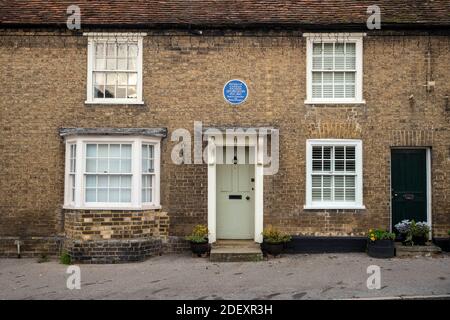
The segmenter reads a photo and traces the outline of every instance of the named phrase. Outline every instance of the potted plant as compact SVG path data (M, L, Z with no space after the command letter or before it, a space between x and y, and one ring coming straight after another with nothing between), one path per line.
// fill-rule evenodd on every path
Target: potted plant
M402 242L405 245L424 245L428 239L430 228L426 222L417 222L417 223L413 220L404 220L399 223L395 225L396 230L401 234Z
M278 256L283 250L284 244L291 240L291 236L287 234L283 233L277 229L270 226L262 232L263 237L263 251L274 256Z
M427 223L423 222L419 222L415 223L416 222L412 221L411 228L412 239L413 245L425 245L428 240L430 229L430 228Z
M409 244L412 240L412 236L410 232L411 230L411 221L409 220L402 220L401 222L397 223L394 227L396 230L398 232L400 241L405 245Z
M394 247L395 234L384 230L376 229L374 230L370 229L368 234L367 251L368 255L372 257L379 258L390 258L394 257L395 253L395 245Z
M202 255L208 252L209 252L210 246L209 248L208 237L208 231L207 226L199 224L194 227L192 232L191 235L185 237L186 240L190 241L190 243L191 251L195 254L200 257Z

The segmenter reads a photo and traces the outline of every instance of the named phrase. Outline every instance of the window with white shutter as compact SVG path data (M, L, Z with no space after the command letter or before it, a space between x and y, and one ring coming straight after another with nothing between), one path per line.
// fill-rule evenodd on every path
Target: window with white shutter
M307 34L307 98L306 103L364 103L362 96L362 35L355 35L351 36L339 34L335 35L327 34Z
M360 140L343 140L328 139L324 140L307 140L307 202L304 208L317 209L327 208L344 209L359 209L363 208L362 199L362 144Z

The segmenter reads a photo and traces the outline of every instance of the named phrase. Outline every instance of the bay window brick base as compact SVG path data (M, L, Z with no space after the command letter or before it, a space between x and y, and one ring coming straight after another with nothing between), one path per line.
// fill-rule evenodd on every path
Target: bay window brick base
M66 237L64 248L75 263L116 263L142 261L151 256L162 254L168 239L169 225L169 218L166 212L155 210L129 211L87 210L65 210L65 227Z

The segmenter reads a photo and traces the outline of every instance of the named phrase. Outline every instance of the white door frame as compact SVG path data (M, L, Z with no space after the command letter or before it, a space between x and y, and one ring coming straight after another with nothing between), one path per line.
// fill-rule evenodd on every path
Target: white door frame
M433 233L432 226L432 171L431 167L432 163L432 151L431 147L391 147L390 150L390 199L390 231L393 232L392 217L392 154L391 149L426 149L426 182L427 190L426 194L427 198L427 222L430 227L429 240L433 239L432 238L432 231Z
M225 146L234 145L243 145L255 148L255 181L254 206L255 210L254 225L254 241L258 243L262 243L263 221L263 180L264 176L263 157L263 137L259 137L255 134L251 139L244 139L253 134L236 132L232 134L227 133L225 141L222 141L225 139L215 139L214 135L208 137L208 156L207 160L208 170L208 218L209 242L212 243L216 242L217 211L216 208L216 181L217 177L216 172L216 159L217 149ZM239 143L240 139L236 142L237 136L243 136L244 140L243 144Z

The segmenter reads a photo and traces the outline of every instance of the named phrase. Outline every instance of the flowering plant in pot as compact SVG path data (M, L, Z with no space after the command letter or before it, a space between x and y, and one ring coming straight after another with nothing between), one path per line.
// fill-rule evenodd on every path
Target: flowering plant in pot
M194 227L192 232L191 235L185 237L186 240L190 241L191 251L198 256L200 256L205 253L209 252L208 233L209 233L207 227L207 226L199 224Z
M414 245L425 245L426 241L427 241L429 236L430 228L427 223L423 222L419 222L415 223L416 222L412 221L411 229L413 246Z
M425 245L426 240L427 241L430 230L430 228L426 222L417 222L417 223L413 220L404 220L394 226L396 230L400 233L402 240L403 245Z
M283 233L277 229L270 226L264 230L262 234L263 236L263 250L272 255L275 256L279 255L283 250L284 244L291 240L291 236L287 234Z
M369 256L377 258L392 258L395 254L395 245L394 247L395 234L384 230L378 229L373 230L369 229L368 235L367 252Z

